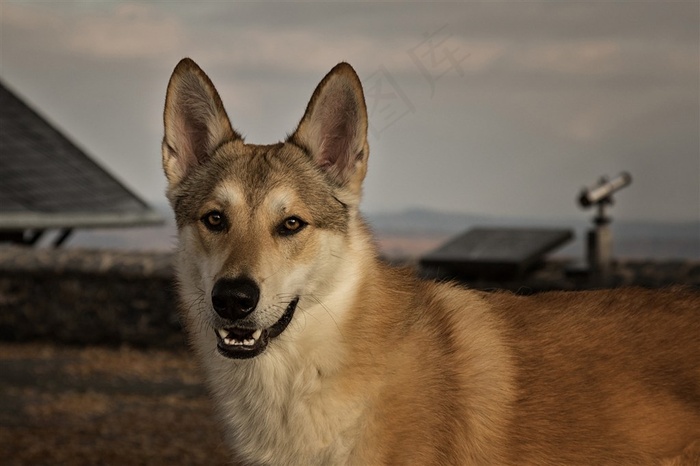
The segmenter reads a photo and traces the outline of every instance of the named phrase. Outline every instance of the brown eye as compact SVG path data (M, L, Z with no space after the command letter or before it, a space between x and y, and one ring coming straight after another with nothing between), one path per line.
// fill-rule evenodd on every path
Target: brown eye
M289 217L280 224L278 228L278 233L283 236L289 236L297 233L303 229L307 224L303 221L297 217Z
M223 214L219 211L215 210L207 213L203 216L201 220L207 229L214 231L222 231L225 227L225 218Z

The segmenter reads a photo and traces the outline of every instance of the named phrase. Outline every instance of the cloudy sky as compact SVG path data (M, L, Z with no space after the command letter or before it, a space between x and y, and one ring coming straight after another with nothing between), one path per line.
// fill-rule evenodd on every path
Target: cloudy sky
M337 3L129 2L1 2L0 78L73 138L79 145L149 202L163 204L165 187L160 165L163 99L169 75L180 57L191 56L215 82L235 127L254 143L275 142L294 129L316 84L337 61L350 61L364 82L370 118L370 170L365 186L364 210L375 212L425 207L457 212L554 219L587 216L574 201L582 186L627 169L634 177L633 185L618 195L615 215L630 220L693 221L700 219L700 19L700 2L600 1L596 2L398 3L356 4Z

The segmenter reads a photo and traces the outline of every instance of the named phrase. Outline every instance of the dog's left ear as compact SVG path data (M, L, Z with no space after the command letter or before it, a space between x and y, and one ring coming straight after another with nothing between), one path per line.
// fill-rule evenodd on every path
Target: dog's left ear
M333 182L359 196L362 181L366 173L369 151L367 141L367 112L361 83L353 68L348 63L339 63L327 74L317 87L295 132L289 137L289 141L308 150L320 169L326 173Z

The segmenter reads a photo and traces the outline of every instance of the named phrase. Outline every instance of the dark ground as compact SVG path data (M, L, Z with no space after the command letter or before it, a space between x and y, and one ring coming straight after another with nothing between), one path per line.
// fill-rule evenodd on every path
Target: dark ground
M0 348L0 465L221 465L230 464L196 365L185 350L137 350L129 348L69 347L49 344L1 343Z

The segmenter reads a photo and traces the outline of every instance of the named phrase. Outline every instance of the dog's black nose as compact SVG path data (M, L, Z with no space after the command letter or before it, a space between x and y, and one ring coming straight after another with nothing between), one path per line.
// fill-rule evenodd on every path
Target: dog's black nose
M240 277L233 279L219 279L215 284L212 290L211 296L213 308L221 317L233 320L243 319L254 310L259 300L260 289L252 279L245 277Z

